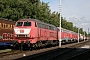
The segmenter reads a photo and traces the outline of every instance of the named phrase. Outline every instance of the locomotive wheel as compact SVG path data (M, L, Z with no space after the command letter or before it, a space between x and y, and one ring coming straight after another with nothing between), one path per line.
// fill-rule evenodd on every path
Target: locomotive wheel
M37 50L37 44L35 43L33 44L32 45L32 49L33 49Z
M32 44L30 44L29 49L31 52L32 50Z
M36 43L38 44L38 48L42 47L41 46L41 42Z
M36 42L34 45L35 50L37 50L37 46L38 47Z
M13 44L13 48L17 47L15 46L17 45Z
M21 43L19 47L20 51L23 51L24 50L24 46L23 45L25 44Z
M21 51L23 51L23 44L21 44L20 52Z
M17 43L13 43L13 44L12 48L15 49L19 49L17 47L20 45Z
M16 48L16 44L13 44L13 47L11 48L15 49Z
M32 47L29 47L29 50L32 51Z
M27 47L30 47L30 43L26 44L29 46Z

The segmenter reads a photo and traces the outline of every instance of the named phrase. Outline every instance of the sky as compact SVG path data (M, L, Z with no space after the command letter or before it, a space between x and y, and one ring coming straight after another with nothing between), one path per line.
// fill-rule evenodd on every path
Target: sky
M90 0L61 0L61 15L62 15L62 17L66 18L67 21L72 22L74 26L78 27L83 28L84 31L86 31L88 33L89 32L90 33ZM50 6L51 12L56 11L56 12L59 12L59 4L60 4L59 0L39 0L44 2L46 2L46 3L49 2L49 6ZM89 31L88 31L89 28ZM78 21L79 20L79 22ZM79 24L78 24L79 23Z

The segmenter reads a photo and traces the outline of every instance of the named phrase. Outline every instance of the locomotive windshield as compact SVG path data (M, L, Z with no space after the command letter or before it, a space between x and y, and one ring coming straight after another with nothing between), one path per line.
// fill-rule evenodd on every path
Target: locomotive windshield
M31 26L31 22L24 22L24 26Z
M17 22L16 26L22 26L23 22Z

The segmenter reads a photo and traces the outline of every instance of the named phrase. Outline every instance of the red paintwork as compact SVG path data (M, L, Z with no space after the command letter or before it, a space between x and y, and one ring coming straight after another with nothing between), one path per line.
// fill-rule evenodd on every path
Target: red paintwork
M14 39L18 41L20 44L22 40L23 41L24 41L25 44L26 40L30 41L30 43L36 43L38 41L53 40L58 40L58 36L57 31L45 29L43 28L35 27L35 22L30 20L27 21L30 21L32 24L32 26L28 27L23 26L17 28L23 28L25 29L26 28L31 29L30 34L29 32L30 36L29 38L24 37L22 38L19 37L17 38L14 36ZM24 22L28 20L20 20L18 21L23 21ZM16 28L18 27L14 26L14 28ZM16 34L14 31L14 35Z
M67 35L68 39L73 39L74 37L77 41L78 37L78 34L74 33L71 33L73 32L62 28L61 35L61 39L65 39ZM58 36L59 34L58 39L60 39L60 28L57 29L59 29ZM65 30L65 31L64 32L64 30ZM67 31L69 32L66 32Z
M36 21L33 21L30 19L26 20L28 19L24 20L26 19L22 20L24 19L20 20L18 20L23 22L27 21L31 22L32 25L27 27L23 26L23 25L19 27L14 26L14 28L17 28L22 29L20 28L27 29L25 28L31 29L30 34L29 32L30 37L18 37L18 38L14 36L14 39L20 43L21 43L23 40L25 44L27 40L31 42L29 43L35 43L39 41L53 40L59 40L60 38L60 28L58 28L58 31L46 29L44 28L40 28L38 27L38 23ZM72 31L65 29L62 28L61 37L61 39L64 39L68 37L69 40L74 39L78 40L78 34ZM36 22L37 27L35 27L35 22ZM25 31L22 30L21 32L23 33ZM16 35L16 34L14 30L14 35ZM16 24L18 22L17 20Z

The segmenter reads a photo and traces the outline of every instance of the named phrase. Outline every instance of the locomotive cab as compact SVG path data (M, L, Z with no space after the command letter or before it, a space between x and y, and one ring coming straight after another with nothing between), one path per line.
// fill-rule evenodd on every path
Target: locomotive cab
M13 48L15 44L15 47L20 46L24 44L30 46L30 42L31 44L36 42L36 37L38 37L38 32L36 31L38 31L37 27L37 23L34 21L30 19L26 20L28 19L23 19L25 20L19 20L15 23L14 27L13 31L14 30L13 32L14 36L14 40L12 41L13 43ZM20 48L21 50L21 47Z
M30 32L31 28L30 30L31 24L31 22L25 21L21 21L17 22L14 28L14 34L15 38L20 38L23 37L21 38L26 37L30 37Z
M36 23L34 21L28 20L19 20L21 21L17 21L14 27L14 38L16 41L17 39L20 44L23 40L25 44L26 40L32 40L33 39L35 35L35 29L36 31L35 27L36 29Z

